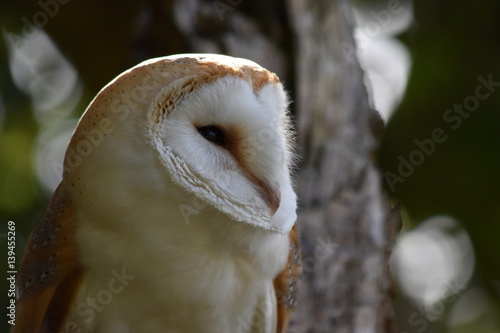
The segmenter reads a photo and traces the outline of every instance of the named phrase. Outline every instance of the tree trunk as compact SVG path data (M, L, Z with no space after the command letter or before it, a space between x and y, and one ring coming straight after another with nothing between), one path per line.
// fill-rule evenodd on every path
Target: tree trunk
M300 155L303 159L298 178L299 210L299 225L302 232L302 243L304 276L300 291L299 304L291 332L394 332L394 318L388 262L389 252L393 244L396 233L397 218L391 213L380 183L380 175L373 162L382 126L380 117L369 105L369 100L363 81L363 74L356 57L352 29L354 25L351 10L346 0L323 1L289 0L297 40L296 109L298 120L298 139Z

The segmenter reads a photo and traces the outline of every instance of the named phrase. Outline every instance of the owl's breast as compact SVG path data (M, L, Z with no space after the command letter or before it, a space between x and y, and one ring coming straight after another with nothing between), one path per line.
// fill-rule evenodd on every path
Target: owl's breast
M263 332L272 332L276 324L276 298L272 280L283 268L288 257L289 242L287 236L232 220L225 214L174 186L170 192L173 197L163 200L156 198L145 198L133 209L129 207L115 214L122 222L100 221L99 214L83 215L78 237L87 270L85 286L74 306L73 318L82 327L94 327L97 331L166 332L202 332L250 332L257 325L264 327Z

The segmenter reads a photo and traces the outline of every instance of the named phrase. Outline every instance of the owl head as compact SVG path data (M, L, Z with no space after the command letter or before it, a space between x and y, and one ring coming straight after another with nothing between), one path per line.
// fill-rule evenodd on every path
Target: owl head
M276 75L248 60L212 54L184 54L148 60L123 73L107 85L94 99L81 119L68 147L64 164L64 178L72 195L79 197L79 205L84 205L88 212L105 202L113 208L128 211L139 199L146 208L148 203L175 196L193 195L237 221L281 233L289 232L295 221L296 199L290 176L290 169L293 159L291 144L292 138L287 108L288 102L286 94Z

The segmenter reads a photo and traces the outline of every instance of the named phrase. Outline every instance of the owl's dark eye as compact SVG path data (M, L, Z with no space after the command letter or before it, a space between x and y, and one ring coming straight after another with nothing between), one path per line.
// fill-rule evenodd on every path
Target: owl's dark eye
M222 129L214 125L207 125L205 126L197 127L197 130L200 134L204 138L208 141L220 146L224 146L226 144L226 140L225 135Z

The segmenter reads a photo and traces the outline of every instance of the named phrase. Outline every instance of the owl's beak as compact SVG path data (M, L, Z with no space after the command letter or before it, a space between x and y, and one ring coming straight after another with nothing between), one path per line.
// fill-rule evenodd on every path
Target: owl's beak
M280 188L276 188L272 190L269 198L268 199L268 203L270 207L271 211L271 216L273 216L275 214L279 207L281 202L281 193L279 189Z
M269 208L270 212L270 216L274 216L279 207L281 203L281 190L278 184L271 185L268 181L261 178L255 176L245 168L242 169L246 172L246 177L252 182L259 193Z
M274 186L268 183L267 181L257 180L257 184L262 196L266 202L270 210L270 215L273 216L279 208L281 201L281 192L279 187L277 184Z

